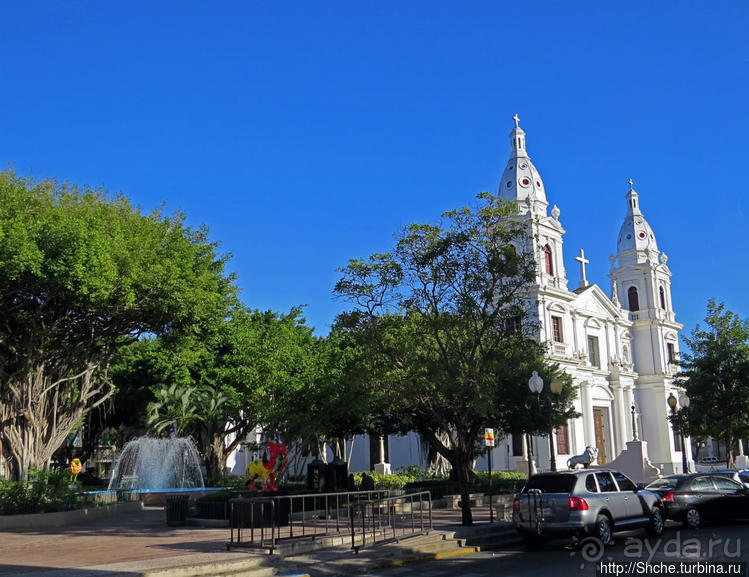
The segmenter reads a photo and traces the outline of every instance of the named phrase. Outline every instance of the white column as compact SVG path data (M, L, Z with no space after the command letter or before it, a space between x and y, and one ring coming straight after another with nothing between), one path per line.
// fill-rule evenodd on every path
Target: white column
M578 332L577 315L572 311L571 316L573 331L573 345L572 343L573 348L571 356L575 357L578 351Z
M630 411L625 407L624 394L621 385L617 385L613 388L615 397L614 404L616 423L617 438L615 451L617 455L626 448L626 443L628 439L627 430L627 419L631 417Z
M580 384L580 386L582 409L583 414L582 416L584 428L585 444L587 446L596 447L595 435L593 419L591 391L591 385L586 381Z

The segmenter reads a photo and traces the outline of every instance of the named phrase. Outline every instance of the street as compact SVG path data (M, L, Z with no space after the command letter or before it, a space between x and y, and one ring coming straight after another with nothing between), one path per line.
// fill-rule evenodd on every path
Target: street
M370 577L390 577L414 575L421 577L488 577L492 576L515 577L595 577L600 564L604 564L602 575L623 575L664 574L663 565L681 561L702 561L704 566L716 562L746 562L749 558L749 521L702 527L696 530L682 529L678 524L670 524L661 538L648 538L642 530L617 533L614 545L602 549L595 540L589 539L576 544L567 539L546 542L543 548L534 550L521 545L508 549L452 557L425 563L370 573ZM709 567L699 573L708 574ZM684 574L677 571L673 575Z

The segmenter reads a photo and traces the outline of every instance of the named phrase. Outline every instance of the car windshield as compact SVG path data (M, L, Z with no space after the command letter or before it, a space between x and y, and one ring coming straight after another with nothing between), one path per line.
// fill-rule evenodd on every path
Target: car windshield
M575 485L576 479L575 475L560 474L558 475L538 475L531 477L523 489L523 493L527 493L530 490L537 490L543 493L570 493L573 489Z
M680 478L678 477L664 477L666 478L659 479L653 482L646 486L647 489L652 490L671 490L675 489L677 485Z

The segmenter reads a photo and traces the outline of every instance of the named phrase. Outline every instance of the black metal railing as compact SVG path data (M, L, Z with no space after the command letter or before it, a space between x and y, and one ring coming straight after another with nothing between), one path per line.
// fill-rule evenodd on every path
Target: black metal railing
M307 539L319 540L328 537L343 537L350 535L354 549L387 539L392 540L431 530L431 500L429 492L392 496L386 491L345 492L251 497L245 496L230 499L230 540L226 548L247 547L267 549L271 552L278 547L278 540Z
M377 543L397 541L404 538L427 533L432 529L432 517L431 496L430 492L421 492L355 503L351 512L351 548L357 552L360 548Z

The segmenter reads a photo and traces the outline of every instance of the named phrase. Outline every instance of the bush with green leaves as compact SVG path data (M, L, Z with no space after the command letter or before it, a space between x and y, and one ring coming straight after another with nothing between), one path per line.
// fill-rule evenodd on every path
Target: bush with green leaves
M29 480L25 482L0 481L0 515L28 514L65 511L83 508L96 505L95 500L92 496L79 493L77 486L72 490L68 485L68 472L61 470L47 472L31 470Z

